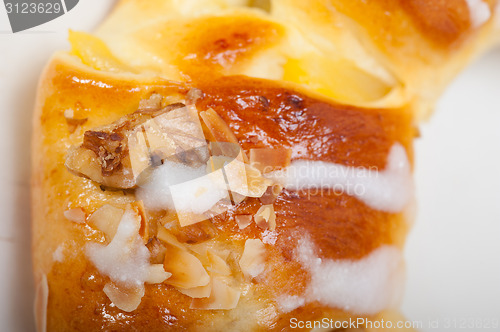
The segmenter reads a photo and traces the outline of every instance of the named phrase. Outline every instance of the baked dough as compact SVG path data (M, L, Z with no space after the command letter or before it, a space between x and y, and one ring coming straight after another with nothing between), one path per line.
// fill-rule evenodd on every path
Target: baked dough
M122 0L94 35L70 31L71 51L55 53L41 76L33 124L33 265L38 290L36 307L38 331L148 330L231 331L288 330L294 318L302 322L326 319L341 322L361 318L402 320L395 312L405 274L401 252L412 217L412 147L417 120L426 114L437 96L454 74L490 41L491 17L476 15L466 2L432 1L271 1L224 1ZM172 181L194 174L212 176L180 190L180 206L176 204ZM494 3L485 1L480 10L490 13Z

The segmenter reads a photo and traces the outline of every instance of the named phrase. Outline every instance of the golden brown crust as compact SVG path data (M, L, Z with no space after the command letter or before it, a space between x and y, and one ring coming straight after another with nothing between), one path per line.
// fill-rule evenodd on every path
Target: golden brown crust
M186 1L181 5L169 0L156 0L144 5L141 1L123 1L98 31L98 35L105 40L114 54L126 64L132 65L137 69L157 71L172 79L193 80L207 72L211 75L226 74L244 74L252 76L286 80L294 83L307 84L308 88L343 102L371 107L391 107L411 104L420 117L428 114L436 100L450 80L477 54L491 43L497 0L491 0L474 2L445 0L385 0L363 1L325 0L302 1L298 0L272 0L269 12L246 7L247 1L202 1ZM369 82L368 87L348 85L348 77ZM335 76L343 77L337 84ZM125 46L135 45L132 50ZM155 7L165 10L153 11ZM181 53L171 52L173 48Z
M102 145L102 137L120 143L127 130L105 127L126 116L141 119L152 114L132 113L143 107L156 109L153 101L144 102L155 94L191 100L187 95L192 88L200 88L204 96L196 100L196 106L209 128L204 128L209 137L217 137L210 131L225 122L228 126L220 135L225 141L238 142L246 153L252 148L273 148L288 152L287 158L331 162L346 166L385 168L390 149L398 142L413 163L414 123L417 109L431 104L445 84L470 57L484 45L492 22L474 25L464 1L453 7L450 1L417 1L389 0L367 1L316 0L312 1L273 0L269 13L229 2L156 0L152 1L123 0L98 32L99 38L78 34L71 34L72 52L57 54L49 63L40 81L33 127L33 261L36 281L48 280L47 327L49 331L164 330L209 331L208 320L213 330L285 330L294 316L306 321L324 318L343 319L357 316L314 300L288 312L280 309L276 299L283 295L303 295L313 276L295 256L299 235L307 234L318 249L317 256L325 260L359 260L385 244L401 248L408 228L404 212L391 213L373 209L355 197L330 192L319 195L284 189L272 201L276 215L276 232L270 232L257 222L240 229L236 220L239 215L255 215L264 204L262 199L249 198L210 220L181 228L171 214L148 211L141 219L141 235L152 255L152 263L163 264L168 245L150 236L166 223L178 241L187 245L211 242L233 253L228 259L229 266L237 265L247 239L260 239L266 244L266 274L249 282L240 271L233 276L246 287L235 310L190 310L191 298L166 283L146 284L144 297L136 310L126 312L117 308L102 291L110 279L97 270L85 253L86 242L106 242L105 234L88 224L65 219L64 212L75 208L86 218L105 204L123 208L135 202L134 185L118 187L115 182L109 183L112 189L68 171L64 166L66 155L71 146L82 146L98 158L101 176L113 176L122 169L126 151L120 144Z
M97 331L105 327L109 329L130 328L156 330L171 328L178 330L204 330L202 322L213 321L216 331L227 326L249 330L279 330L288 326L290 317L299 315L305 319L319 319L323 317L344 317L345 313L314 302L287 314L278 311L275 300L281 293L298 294L304 290L309 274L293 259L293 242L286 240L301 228L310 233L315 243L323 248L321 258L359 258L383 243L401 245L407 227L402 215L374 211L355 199L345 195L338 197L315 197L309 200L291 192L284 191L275 202L277 217L277 240L275 245L267 245L269 271L266 278L254 282L250 293L241 299L238 308L229 312L188 310L190 299L166 284L146 285L145 295L138 309L127 314L114 307L101 289L109 278L101 275L87 259L83 249L87 241L102 241L101 233L84 224L80 224L64 219L63 211L80 206L87 216L106 203L122 206L135 200L129 192L104 190L90 180L74 175L63 167L66 152L70 145L82 142L86 130L112 122L137 108L140 100L154 93L187 93L188 87L161 80L145 80L104 75L77 65L72 58L60 54L53 59L42 77L34 128L36 137L33 143L33 248L35 274L47 276L49 288L48 313L48 331L73 330ZM366 110L321 102L270 82L238 77L198 85L206 95L197 104L200 111L212 106L226 120L245 150L254 147L282 147L297 142L315 127L317 131L333 128L347 143L329 151L328 147L338 141L334 138L321 149L315 149L313 136L306 154L294 156L315 160L319 159L360 166L373 165L384 166L389 147L396 141L403 142L411 156L411 138L413 134L411 117L403 112L376 110ZM234 209L213 219L213 226L199 224L174 232L180 241L195 242L214 237L216 241L242 250L245 238L262 238L263 231L253 224L241 231L234 220L234 214L255 212L261 204L258 200L248 199ZM80 104L88 121L71 134L64 122L64 109L73 108ZM62 262L54 261L53 253L61 245L65 257ZM291 131L298 116L297 112L303 112L301 129ZM260 134L258 143L252 143L248 136L251 129ZM239 94L248 107L237 106L234 97ZM260 96L270 100L264 106ZM273 121L281 115L281 121Z

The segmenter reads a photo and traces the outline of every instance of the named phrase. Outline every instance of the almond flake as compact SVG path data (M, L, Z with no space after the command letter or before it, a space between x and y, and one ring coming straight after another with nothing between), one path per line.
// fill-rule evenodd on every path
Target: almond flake
M171 245L167 245L167 252L165 257L164 266L165 271L172 273L171 277L164 282L173 286L187 289L201 286L205 286L210 282L210 278L202 264L198 258L187 251Z
M276 215L274 211L274 208L272 204L268 204L270 205L265 205L261 206L254 216L255 222L257 226L264 230L268 229L272 231L274 231L276 227Z
M210 296L207 298L193 299L190 309L208 310L228 310L236 308L240 297L241 292L231 287L224 282L218 278L213 277L211 284L212 284Z
M120 309L127 312L131 312L135 310L140 304L145 292L144 286L140 287L127 289L128 288L118 287L110 282L105 285L103 290L108 297L114 305Z
M192 298L206 298L210 297L212 284L210 283L209 283L205 286L201 286L188 289L177 287L176 288L179 292Z
M161 283L168 279L172 274L165 271L164 269L164 265L162 264L153 264L149 266L149 274L145 282L148 283L152 284Z
M252 215L236 215L235 218L237 224L240 230L245 228L249 226L252 222Z
M82 208L74 208L64 211L64 217L70 221L81 224L85 223L86 215Z
M265 262L266 250L264 245L261 240L257 239L246 239L244 250L241 258L239 262L240 267L243 273L246 277L254 278L264 271L265 266Z
M177 238L171 233L163 227L159 227L158 230L157 235L156 237L167 245L173 246L176 247L181 250L187 250L186 246L177 240Z
M210 107L207 111L203 111L199 113L202 120L208 130L206 137L210 139L208 140L215 142L228 142L240 145L235 136L225 121Z
M231 275L231 270L225 260L211 250L207 250L207 254L210 265L209 270L212 273L224 276L228 276Z
M119 224L121 220L124 213L124 210L113 206L108 204L105 204L94 212L90 216L87 221L89 225L105 233L107 240L111 241L115 235Z
M149 224L146 217L145 210L143 202L140 199L139 201L135 201L131 203L130 202L130 206L135 213L139 216L141 221L141 225L139 230L139 234L144 241L144 243L148 243L149 239Z

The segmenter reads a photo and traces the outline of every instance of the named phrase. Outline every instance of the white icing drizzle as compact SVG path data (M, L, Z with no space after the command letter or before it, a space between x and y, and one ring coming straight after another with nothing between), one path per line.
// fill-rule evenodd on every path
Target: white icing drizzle
M290 312L296 309L305 305L306 303L305 298L301 296L293 295L286 295L281 297L277 299L278 308L279 308L281 312L286 313Z
M314 246L308 238L302 238L297 249L298 259L309 272L312 278L306 290L304 303L316 301L328 306L338 308L359 314L374 314L395 305L400 298L403 278L403 264L401 252L396 247L385 245L380 247L361 259L357 260L343 260L321 259L316 255ZM285 310L301 303L299 298L291 298L295 301L283 301Z
M404 147L397 142L391 148L385 169L381 171L375 168L355 167L320 161L294 160L284 172L274 172L271 176L284 184L287 189L302 191L307 190L309 195L322 194L318 189L330 189L339 194L343 193L354 196L372 208L383 211L396 213L402 211L411 199L413 194L413 183L410 166Z
M482 25L487 21L488 21L491 16L491 12L490 8L488 4L482 0L465 0L469 8L469 12L471 23L473 27L478 27Z
M182 164L169 161L165 161L164 164L156 168L153 172L149 180L137 190L137 196L149 209L161 209L174 211L191 212L200 214L209 210L220 200L229 196L222 171L218 171L207 174L205 165L197 168L193 168Z
M130 288L143 287L144 283L149 278L150 255L149 251L143 243L139 233L139 224L133 211L129 209L125 211L121 220L116 233L111 242L106 246L96 243L88 243L86 246L86 254L102 275L108 276L113 282L119 285Z

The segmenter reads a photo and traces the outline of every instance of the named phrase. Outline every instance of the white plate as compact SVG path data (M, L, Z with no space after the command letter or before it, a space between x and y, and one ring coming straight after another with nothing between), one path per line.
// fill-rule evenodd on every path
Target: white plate
M417 220L408 240L406 252L408 272L407 288L402 310L409 319L421 325L424 331L442 331L449 324L449 331L479 330L479 328L459 328L464 324L484 325L500 318L500 48L484 56L458 77L443 97L430 123L421 126L422 137L416 143L416 174L418 209ZM33 331L32 304L33 288L31 278L30 245L29 175L31 115L38 76L44 64L55 50L68 48L66 41L68 28L79 30L91 30L107 13L113 1L80 1L77 7L64 16L39 27L15 35L11 33L4 7L0 5L0 171L0 270L0 320L3 331L18 332Z

